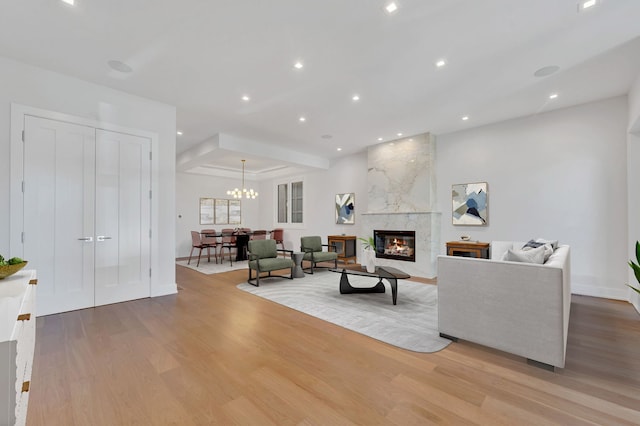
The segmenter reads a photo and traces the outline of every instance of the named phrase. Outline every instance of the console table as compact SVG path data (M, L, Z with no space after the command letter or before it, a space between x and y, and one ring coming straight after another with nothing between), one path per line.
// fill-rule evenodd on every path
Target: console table
M471 257L489 259L489 250L490 244L483 242L459 241L446 242L447 254L449 256L454 256Z
M3 371L0 375L0 425L10 425L23 426L26 422L30 383L34 353L36 333L36 309L35 302L37 278L35 270L23 270L0 281L0 312L2 316L0 323L0 361Z
M356 236L334 235L330 235L328 238L328 246L334 245L338 254L338 260L344 263L348 263L349 261L353 261L353 263L356 263Z

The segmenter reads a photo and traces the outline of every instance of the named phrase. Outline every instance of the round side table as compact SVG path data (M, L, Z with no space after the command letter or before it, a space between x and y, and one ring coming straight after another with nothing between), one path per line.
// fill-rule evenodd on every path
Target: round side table
M292 253L292 259L294 262L294 266L292 272L292 277L295 278L302 278L306 275L305 274L302 268L302 261L304 256L304 252L296 252Z

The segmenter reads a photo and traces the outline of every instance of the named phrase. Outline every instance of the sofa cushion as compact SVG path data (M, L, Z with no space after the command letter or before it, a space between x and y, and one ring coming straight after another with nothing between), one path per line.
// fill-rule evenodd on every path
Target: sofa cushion
M544 242L538 241L530 240L522 247L522 251L526 251L534 249L540 247L545 247L544 254L544 259L543 263L547 261L553 252L554 248L550 242ZM542 240L545 241L547 240ZM556 243L557 245L557 240Z
M528 263L543 264L545 260L545 245L533 249L527 250L518 250L510 249L504 254L503 260L510 261Z
M259 261L260 271L263 272L268 272L276 270L292 268L294 265L293 261L289 258L263 258L258 261L256 260L249 261L249 269L258 269L258 263Z

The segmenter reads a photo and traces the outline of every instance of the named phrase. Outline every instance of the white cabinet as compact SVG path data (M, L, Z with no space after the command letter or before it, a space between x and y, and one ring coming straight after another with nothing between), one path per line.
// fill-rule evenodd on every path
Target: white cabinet
M24 270L0 281L0 425L24 425L26 421L29 393L29 388L34 355L36 326L35 295L36 273L32 270Z

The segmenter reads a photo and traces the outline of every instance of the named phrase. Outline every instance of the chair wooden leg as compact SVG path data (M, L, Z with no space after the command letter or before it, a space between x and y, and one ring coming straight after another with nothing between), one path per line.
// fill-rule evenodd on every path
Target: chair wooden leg
M197 267L199 267L200 259L201 259L202 247L199 248L199 253L198 258Z
M193 245L192 247L189 258L188 263L189 266L190 262L194 248Z

